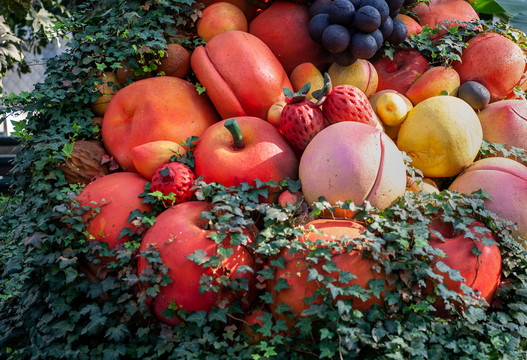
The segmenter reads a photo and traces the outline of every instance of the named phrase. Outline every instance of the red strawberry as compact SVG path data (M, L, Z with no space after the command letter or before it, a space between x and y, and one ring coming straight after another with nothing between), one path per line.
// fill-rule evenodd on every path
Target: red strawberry
M317 103L318 105L323 104L323 112L329 123L335 123L343 121L352 121L359 122L374 126L378 125L374 111L366 95L358 88L352 85L340 85L333 88L328 73L325 74L326 83L324 88L320 91L314 94L319 100Z
M174 195L174 201L169 200L165 203L166 207L171 206L190 200L195 190L191 189L195 180L195 175L190 168L183 164L178 162L171 162L163 165L158 168L152 178L152 191L159 191L167 196L172 192Z
M298 93L294 93L289 89L284 89L284 93L286 97L286 104L281 113L280 120L279 130L298 153L302 153L313 137L324 128L325 122L325 118L321 109L305 98L310 88L310 83L307 83Z

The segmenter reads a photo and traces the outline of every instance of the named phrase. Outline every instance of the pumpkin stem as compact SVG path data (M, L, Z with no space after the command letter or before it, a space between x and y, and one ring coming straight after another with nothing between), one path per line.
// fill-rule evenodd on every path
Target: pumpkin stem
M230 118L225 121L224 125L228 130L231 134L233 139L233 147L236 151L237 150L244 148L245 144L244 143L242 133L240 127L235 118Z

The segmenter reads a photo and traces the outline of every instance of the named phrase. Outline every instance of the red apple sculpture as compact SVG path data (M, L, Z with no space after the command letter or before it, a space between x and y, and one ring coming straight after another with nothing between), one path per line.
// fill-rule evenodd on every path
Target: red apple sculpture
M387 57L380 57L376 58L371 61L377 72L378 79L377 92L383 90L389 89L394 90L404 95L409 88L421 74L423 74L430 66L427 59L423 55L416 51L401 50L393 53L393 60Z
M298 160L293 150L289 144L273 125L262 119L247 116L228 119L217 123L207 129L201 137L194 148L195 162L195 177L203 176L203 182L218 182L228 187L238 185L246 181L249 185L255 185L255 179L265 182L272 180L278 182L288 177L292 179L298 179ZM269 194L268 200L273 201L278 197L278 193Z
M202 275L219 276L225 273L231 279L246 277L251 281L251 275L247 273L236 272L242 266L254 267L254 260L247 248L241 245L233 246L229 244L230 238L225 239L223 246L232 248L233 253L227 258L222 259L219 265L213 269L200 266L188 257L198 251L204 251L203 258L209 258L217 255L218 244L208 237L216 231L208 230L208 220L201 217L201 212L211 211L210 204L199 201L191 201L179 204L165 211L158 216L154 225L145 233L141 245L140 252L150 247L157 249L163 264L169 268L168 273L172 283L161 287L160 291L151 302L152 309L157 318L170 325L175 325L181 322L179 317L166 317L161 313L168 308L171 303L175 303L179 309L186 311L209 311L223 301L233 301L249 294L244 291L237 293L231 293L222 288L219 292L209 291L200 294L200 280ZM147 265L147 261L145 257L138 257L138 273L140 276Z

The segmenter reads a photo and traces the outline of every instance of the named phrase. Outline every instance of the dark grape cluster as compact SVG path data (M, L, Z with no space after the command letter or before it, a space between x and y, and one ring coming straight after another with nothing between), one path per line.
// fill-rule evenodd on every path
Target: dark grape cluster
M406 38L407 30L405 24L396 17L401 8L405 4L405 0L315 0L310 7L309 12L310 17L309 32L312 39L321 44L331 53L335 62L343 66L351 65L358 59L371 59L386 41L394 45L401 43Z

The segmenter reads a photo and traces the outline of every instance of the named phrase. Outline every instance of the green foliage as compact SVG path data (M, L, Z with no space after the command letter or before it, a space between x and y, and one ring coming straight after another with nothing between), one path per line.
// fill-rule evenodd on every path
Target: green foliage
M524 32L527 32L527 3L523 0L478 0L472 4L473 8L480 14L495 15L503 23L509 23L514 27Z
M0 200L0 359L280 359L354 358L368 359L522 359L526 357L527 333L527 253L504 224L482 206L486 195L480 191L469 197L446 191L439 194L407 193L385 211L347 201L339 206L356 211L355 219L366 227L365 238L324 240L309 244L299 240L308 230L300 227L324 213L336 210L323 199L313 204L280 205L261 202L273 190L296 192L302 188L300 182L289 179L276 183L243 184L232 188L197 181L196 200L210 202L211 209L201 215L213 231L210 239L218 245L217 255L208 257L199 249L187 258L202 267L215 269L234 253L223 243L227 237L232 245L245 245L257 260L254 268L244 267L240 270L254 275L255 292L251 301L235 301L227 307L220 303L208 313L203 311L189 312L172 303L162 315L181 319L180 325L170 327L157 320L150 311L150 302L171 280L157 248L139 251L142 234L155 224L155 219L164 209L162 194L151 192L149 182L140 198L153 206L151 213L131 212L129 221L137 226L122 229L123 242L114 250L85 232L85 210L74 202L83 186L67 184L60 166L71 153L73 141L100 138L98 126L93 125L90 103L100 95L94 85L99 71L116 71L125 60L140 74L154 69L166 46L166 37L179 31L188 32L196 18L193 1L175 2L163 0L139 3L121 0L110 3L93 0L79 6L79 11L61 29L72 33L68 51L49 61L47 79L32 92L9 96L5 101L9 111L27 112L26 118L14 126L22 144L14 165L15 184L12 193ZM463 296L446 288L441 281L445 275L461 281L460 274L437 260L443 255L428 244L430 218L437 216L457 229L466 230L471 219L477 219L493 231L503 257L503 280L490 309L466 285ZM287 265L283 255L285 251L304 253L309 279L323 286L306 299L305 316L290 323L291 308L276 303L283 319L271 315L274 294L267 284ZM366 289L349 283L356 275L337 268L332 255L360 249L366 257L378 262L379 278L371 281ZM249 284L245 278L231 279L225 273L213 278L208 272L200 281L204 291L247 291ZM261 308L263 326L251 326L257 340L247 334L245 313ZM524 153L495 144L483 144L481 156L507 151L524 159ZM383 301L363 311L343 295L363 299L383 297ZM192 151L175 160L193 167ZM291 286L282 278L273 290L284 291ZM147 267L137 275L137 262L146 260ZM439 317L434 306L443 306L448 316ZM408 166L410 176L419 181L420 173ZM189 138L184 144L191 149L197 138ZM183 41L187 44L199 44L191 37ZM433 272L432 264L442 272Z
M468 46L467 41L472 37L482 32L495 32L505 36L520 46L524 51L527 50L527 37L523 32L509 25L502 22L495 22L492 20L481 20L468 22L460 21L457 25L449 27L445 24L439 24L432 28L427 25L423 26L421 34L412 34L411 38L407 39L401 44L397 48L404 49L415 49L428 58L431 64L435 66L440 65L450 66L457 61L461 61L461 55L464 49ZM393 59L393 54L396 49L394 46L386 46L384 52L385 55Z

